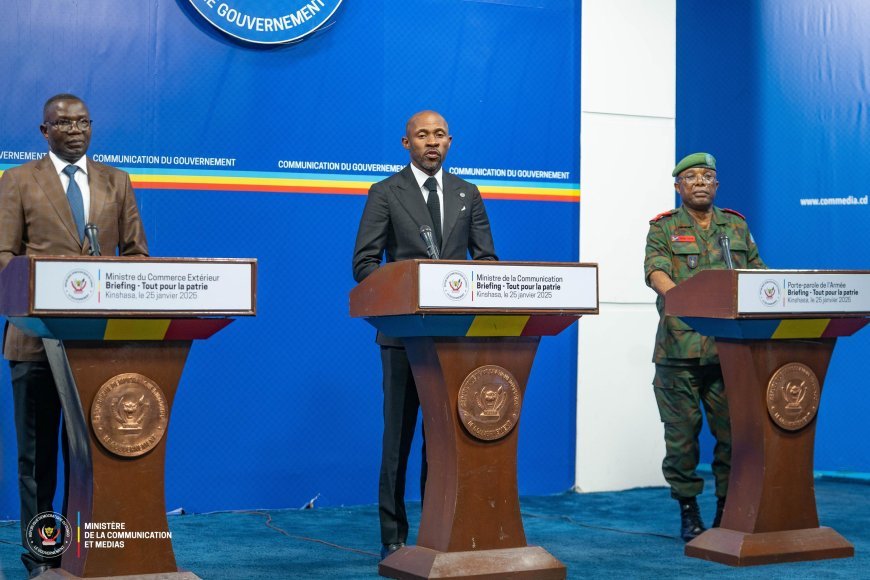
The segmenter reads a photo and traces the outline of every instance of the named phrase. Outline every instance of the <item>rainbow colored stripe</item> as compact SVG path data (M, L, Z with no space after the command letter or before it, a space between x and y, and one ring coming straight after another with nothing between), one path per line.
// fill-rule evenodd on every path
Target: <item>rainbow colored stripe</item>
M581 317L576 315L481 315L403 315L365 318L367 321L387 336L398 337L427 336L479 337L516 337L557 335Z
M703 335L721 338L740 339L799 339L832 338L852 335L870 323L870 318L823 318L801 319L743 319L739 320L692 317L680 317L684 322Z
M264 192L334 195L365 195L372 184L387 176L343 174L237 171L213 170L157 169L138 168L121 168L130 174L133 186L138 189L150 189ZM478 186L484 199L580 203L580 183L570 183L468 179ZM16 165L0 164L0 177L5 170Z
M350 195L365 195L372 184L387 176L377 176L345 174L299 173L207 170L183 170L124 168L130 173L134 188L145 189L239 191ZM580 202L580 184L518 181L470 180L477 185L485 199L495 199L537 201Z
M125 318L121 319L101 318L9 317L10 322L29 333L39 337L72 340L125 341L133 340L154 341L196 340L208 338L231 323L233 319L228 318L162 319L145 319Z

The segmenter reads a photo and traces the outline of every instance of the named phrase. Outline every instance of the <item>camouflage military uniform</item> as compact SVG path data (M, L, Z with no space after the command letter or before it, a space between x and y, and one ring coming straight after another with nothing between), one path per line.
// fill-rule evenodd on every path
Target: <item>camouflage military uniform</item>
M730 467L731 436L727 402L714 339L700 335L676 317L664 316L664 297L658 296L657 305L660 316L653 359L656 369L653 385L661 419L665 427L666 456L661 466L674 498L693 498L703 490L703 480L695 473L699 458L698 438L702 423L700 404L704 406L709 426L716 440L712 467L716 481L716 496L726 497ZM709 230L702 230L684 207L661 214L651 221L646 245L644 269L648 285L651 272L661 270L678 284L703 270L727 268L718 240L721 233L728 234L734 268L765 268L744 218L735 212L714 207Z

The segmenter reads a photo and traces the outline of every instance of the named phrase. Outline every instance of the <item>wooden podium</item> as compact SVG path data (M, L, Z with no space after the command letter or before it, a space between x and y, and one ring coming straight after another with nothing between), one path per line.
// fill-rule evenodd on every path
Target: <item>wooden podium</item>
M598 314L597 264L575 264L409 260L383 265L349 294L352 317L363 317L385 335L403 338L421 401L427 444L428 476L417 545L402 548L382 561L378 570L382 576L404 579L433 578L509 578L542 580L566 578L566 567L541 547L527 546L520 512L516 471L518 429L523 397L540 337L559 333L584 314Z
M192 341L207 338L233 321L230 316L254 316L256 308L256 260L244 259L188 259L53 257L16 256L0 273L0 312L25 333L42 338L59 391L69 443L70 457L69 501L66 516L71 537L60 568L46 573L43 578L134 576L145 578L197 578L194 574L178 570L168 532L164 494L164 462L168 427L173 400Z
M666 293L665 314L679 317L699 333L715 337L730 408L732 432L732 464L727 501L720 528L709 529L686 545L685 555L738 566L854 556L853 546L832 528L819 527L813 484L813 459L815 426L823 384L837 337L852 335L870 322L870 272L836 271L715 270L701 272Z

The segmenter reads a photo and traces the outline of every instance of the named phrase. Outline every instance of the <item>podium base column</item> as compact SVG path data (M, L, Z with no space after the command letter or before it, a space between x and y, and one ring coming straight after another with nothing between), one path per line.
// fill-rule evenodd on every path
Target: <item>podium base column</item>
M381 562L378 569L381 576L403 580L458 578L480 580L495 580L507 577L518 580L565 580L567 567L540 546L530 546L517 548L454 552L442 552L419 546L408 546L395 552Z
M828 527L760 533L750 533L720 528L710 529L685 545L685 555L737 567L777 563L854 557L854 546L833 529Z

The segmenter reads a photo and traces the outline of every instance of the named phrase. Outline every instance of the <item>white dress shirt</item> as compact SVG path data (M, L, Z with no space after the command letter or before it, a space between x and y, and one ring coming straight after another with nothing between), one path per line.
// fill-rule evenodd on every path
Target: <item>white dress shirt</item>
M437 193L439 200L441 227L443 233L444 221L444 209L442 175L442 170L440 167L437 173L433 176L428 175L411 163L411 168L423 196L424 203L428 202L429 189L424 184L429 177L434 177L437 182Z
M82 156L79 160L74 163L79 169L75 174L75 180L82 194L84 213L86 223L90 223L89 209L90 211L90 194L86 156ZM69 183L69 177L62 170L71 164L61 159L50 150L49 156L58 174L64 193L66 193Z

